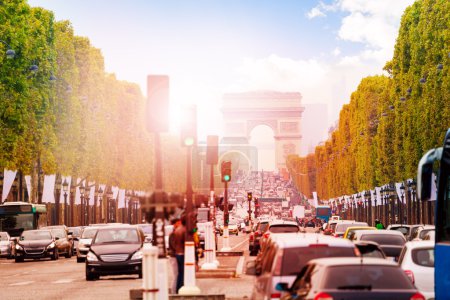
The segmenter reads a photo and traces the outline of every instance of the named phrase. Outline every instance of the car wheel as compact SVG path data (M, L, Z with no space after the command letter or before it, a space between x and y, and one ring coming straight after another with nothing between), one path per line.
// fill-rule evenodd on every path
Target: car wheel
M51 255L51 260L58 260L59 256L58 250L56 248L55 250L52 256Z
M81 263L84 262L84 258L81 257L77 257L77 263Z
M18 263L24 262L24 258L22 257L15 257L15 262Z
M140 280L141 278L142 280L143 276L142 271L138 274Z
M72 256L72 250L70 247L65 255L65 258L71 258Z
M99 278L98 275L93 274L87 271L86 272L86 280L89 281L93 281Z

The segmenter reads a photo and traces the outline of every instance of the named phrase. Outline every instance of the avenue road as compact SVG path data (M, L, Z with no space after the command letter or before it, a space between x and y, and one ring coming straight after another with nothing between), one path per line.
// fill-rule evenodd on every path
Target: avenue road
M77 263L75 257L68 259L61 257L57 261L45 260L36 261L28 260L22 263L15 263L14 260L0 259L0 299L74 299L106 299L110 300L119 299L129 299L129 289L142 288L142 280L137 275L123 276L105 276L96 281L85 281L85 263ZM197 278L197 283L203 294L225 294L228 299L241 299L250 296L253 280L251 276L243 275L239 278L220 279L216 278ZM248 250L247 236L242 234L238 236L229 237L231 246L238 245L232 250ZM221 238L219 238L219 248L221 245ZM248 251L244 254L248 257Z

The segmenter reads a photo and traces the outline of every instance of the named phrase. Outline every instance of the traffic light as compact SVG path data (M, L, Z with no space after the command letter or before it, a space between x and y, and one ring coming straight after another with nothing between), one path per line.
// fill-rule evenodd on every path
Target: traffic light
M181 123L181 145L186 147L195 145L197 140L197 110L196 106L189 106L184 109L184 113L185 115Z
M222 161L221 166L221 178L222 182L227 182L231 181L231 161Z
M248 191L247 196L248 201L252 201L253 198L252 193L253 192L249 192Z

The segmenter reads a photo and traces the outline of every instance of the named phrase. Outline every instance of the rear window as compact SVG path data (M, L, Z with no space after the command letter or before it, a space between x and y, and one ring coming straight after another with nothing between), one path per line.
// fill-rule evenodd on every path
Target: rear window
M390 230L393 230L400 231L402 234L407 235L409 234L410 228L408 227L391 227Z
M260 226L259 230L262 232L264 232L268 229L269 223L261 223Z
M405 244L405 239L401 236L390 235L372 234L366 234L361 236L361 240L364 241L373 241L379 244L380 245L394 245L401 246Z
M91 239L95 236L95 232L96 233L98 229L94 228L86 228L83 230L82 237L82 238L87 239Z
M414 288L410 280L406 276L398 266L364 265L361 266L357 265L348 266L343 266L335 266L327 268L326 277L324 284L324 288L347 290L355 289L356 287L366 286L372 289L410 289Z
M336 225L335 232L339 232L343 233L348 229L346 228L353 227L364 226L368 226L368 224L366 223L340 223Z
M355 257L356 255L353 247L336 247L320 246L316 247L306 247L288 248L284 249L284 253L281 274L282 276L295 275L306 265L309 260L318 258L331 257Z
M415 264L426 267L434 267L434 249L430 248L432 249L416 249L412 250L412 259Z
M435 231L435 229L425 229L421 231L419 235L419 239L424 239L425 236L432 231Z
M299 232L299 230L298 226L292 225L272 225L271 227L270 225L269 231L272 233L292 233Z

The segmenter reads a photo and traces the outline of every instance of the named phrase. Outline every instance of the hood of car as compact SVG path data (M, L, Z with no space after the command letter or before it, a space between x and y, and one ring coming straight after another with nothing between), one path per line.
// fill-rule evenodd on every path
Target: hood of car
M32 241L20 241L19 244L20 245L23 247L31 247L29 248L36 247L43 247L48 245L53 242L51 241L53 240L34 240Z
M119 253L124 254L126 253L131 254L135 252L141 248L141 244L123 243L109 243L107 244L99 244L91 245L91 251L98 255L112 254L116 254Z
M82 238L84 239L79 239L79 244L88 245L90 245L92 241L92 238Z

